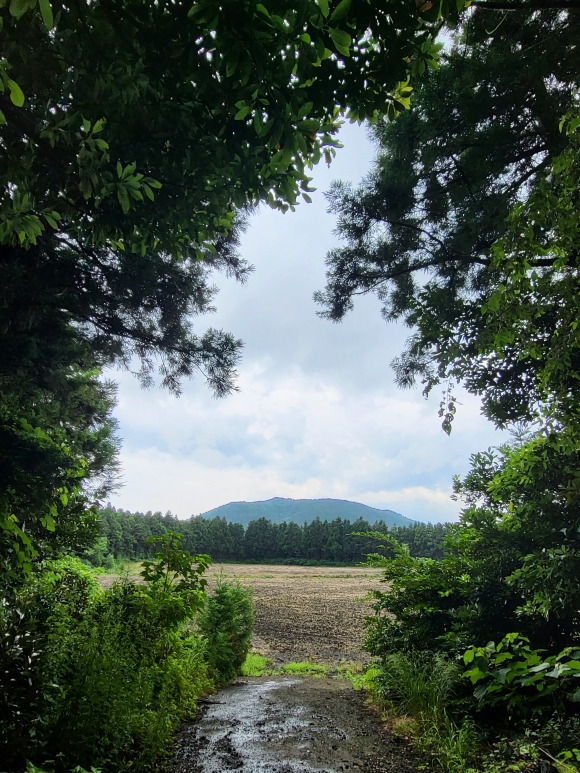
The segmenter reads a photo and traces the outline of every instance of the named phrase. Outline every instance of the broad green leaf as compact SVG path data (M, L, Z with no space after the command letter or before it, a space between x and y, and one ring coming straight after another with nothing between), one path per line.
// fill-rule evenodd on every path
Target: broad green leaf
M126 189L120 185L119 185L117 190L117 194L119 202L122 208L123 213L126 214L130 211L130 204L128 194Z
M134 173L136 168L136 162L131 162L133 163L128 164L123 171L122 175L123 179L128 177Z
M251 107L246 105L246 106L240 108L233 118L236 120L242 120L245 118L251 113L252 109Z
M329 7L328 0L317 0L318 8L319 6L320 10L325 18L328 17L329 11Z
M54 20L51 5L49 0L39 0L39 6L43 21L45 25L48 29L52 29L54 26Z
M329 29L329 33L333 41L338 52L346 56L350 56L350 46L352 42L351 36L343 30L334 28Z
M297 117L299 119L303 119L309 114L313 107L313 102L309 101L302 105L298 112Z
M342 0L335 9L330 17L330 21L336 21L346 16L350 8L351 4L351 0Z
M22 107L24 104L25 98L23 93L19 85L12 79L8 79L7 84L10 91L10 99L13 104L18 107Z
M263 4L259 3L256 6L256 10L264 15L269 18L270 14L266 7Z
M398 97L396 100L397 103L401 105L406 109L409 109L411 105L411 101L409 97Z
M297 128L302 131L312 133L317 132L320 128L320 122L316 119L308 119L302 121L298 124Z
M10 5L10 13L14 18L19 18L28 10L29 6L28 0L11 0Z

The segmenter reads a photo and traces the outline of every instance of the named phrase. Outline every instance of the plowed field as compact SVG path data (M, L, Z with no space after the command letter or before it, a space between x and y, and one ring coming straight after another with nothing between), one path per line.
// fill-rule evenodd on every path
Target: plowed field
M369 590L380 586L377 570L363 567L320 567L249 565L229 565L212 566L210 577L215 577L221 570L229 577L235 577L253 590L256 607L256 624L253 644L254 650L273 659L277 663L311 659L315 662L333 664L341 660L363 662L366 658L362 650L364 618L373 612L364 598Z

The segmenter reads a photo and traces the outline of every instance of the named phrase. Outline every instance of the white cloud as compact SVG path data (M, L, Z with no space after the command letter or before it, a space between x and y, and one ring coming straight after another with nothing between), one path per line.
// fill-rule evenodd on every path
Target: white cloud
M389 362L400 351L409 330L383 323L376 298L362 298L341 326L317 318L311 294L324 285L324 253L336 244L333 219L326 215L322 193L334 176L358 181L368 168L372 151L357 127L346 127L349 146L339 153L337 167L318 170L314 204L284 215L264 210L255 218L243 242L243 253L257 268L244 287L218 277L217 314L200 322L230 330L246 342L238 383L241 391L223 400L213 400L200 380L185 384L179 399L157 389L142 391L129 373L113 373L120 384L118 414L124 444L121 458L126 486L113 499L114 504L128 509L173 511L182 518L234 500L252 501L276 496L344 498L398 511L412 518L433 520L455 518L460 506L449 499L452 475L467 471L469 454L500 440L480 415L477 400L463 396L451 438L442 432L437 414L439 394L425 401L418 390L402 392L395 388Z

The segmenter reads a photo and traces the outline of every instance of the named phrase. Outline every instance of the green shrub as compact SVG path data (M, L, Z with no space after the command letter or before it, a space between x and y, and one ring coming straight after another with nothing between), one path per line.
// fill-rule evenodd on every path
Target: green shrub
M216 586L212 594L208 596L205 607L199 618L199 631L207 642L207 659L217 683L224 683L239 674L250 648L255 616L251 590L241 585L239 581L227 580L222 577L218 579Z
M145 567L145 585L124 581L103 592L83 564L72 559L49 563L18 592L15 604L4 605L0 611L2 634L0 649L1 678L9 683L0 698L0 736L3 746L0 757L9 770L22 770L26 759L30 764L66 772L79 765L84 768L101 767L109 771L148 769L171 745L173 734L180 720L195 710L197 697L213 688L206 656L206 641L189 630L189 620L204 600L202 573L208 561L180 550L177 537L161 543L154 560Z
M0 758L7 767L15 769L24 764L24 760L43 753L48 743L55 710L66 690L69 668L66 654L70 649L75 630L87 609L101 593L101 589L89 570L78 559L68 558L44 562L9 599L0 602Z
M464 652L464 663L471 666L464 674L476 688L473 695L483 705L505 705L512 716L526 717L532 714L553 714L555 710L564 706L566 702L580 703L580 648L567 648L558 654L546 656L544 650L532 649L527 638L511 632L497 644L490 642L484 647L473 647Z

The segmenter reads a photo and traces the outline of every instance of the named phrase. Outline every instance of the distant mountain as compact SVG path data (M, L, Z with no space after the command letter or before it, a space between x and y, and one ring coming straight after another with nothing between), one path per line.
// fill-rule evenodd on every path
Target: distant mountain
M232 502L203 513L201 517L210 519L217 517L225 518L228 522L237 523L247 526L251 521L264 518L274 523L291 522L301 525L317 519L331 521L339 518L353 522L360 518L365 519L371 526L374 522L382 520L389 526L411 526L417 522L391 510L374 508L360 503L335 499L303 499L297 500L277 497L265 501L249 502Z

